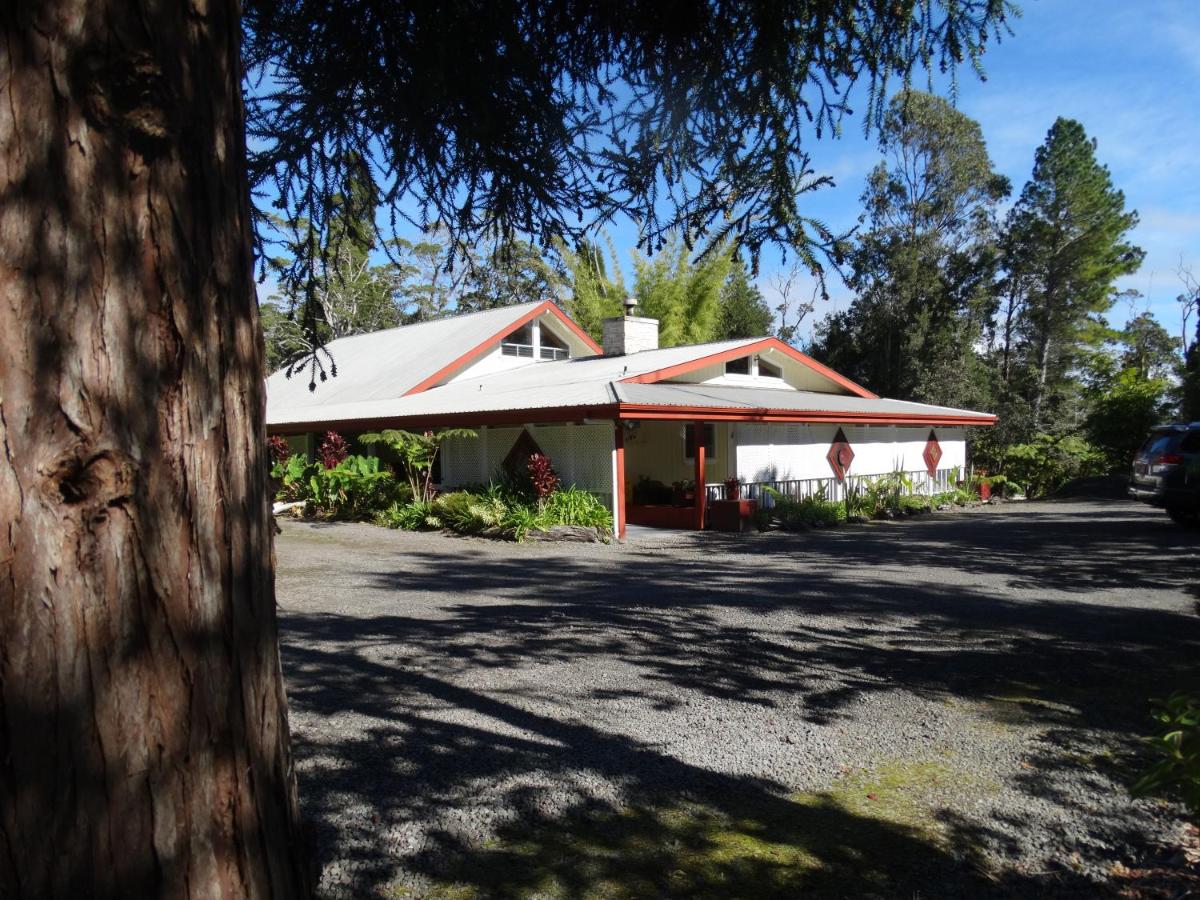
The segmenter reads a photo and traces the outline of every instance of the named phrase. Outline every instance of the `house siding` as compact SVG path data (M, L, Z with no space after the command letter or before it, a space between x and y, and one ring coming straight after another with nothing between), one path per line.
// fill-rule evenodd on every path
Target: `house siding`
M832 474L826 455L837 433L839 425L828 425L739 423L734 429L737 475L743 482L819 478L829 478ZM966 457L965 431L961 428L931 428L927 426L840 426L854 452L854 459L850 469L851 475L870 475L883 474L899 469L906 471L922 471L926 469L923 454L930 431L934 430L943 454L938 470L965 469Z

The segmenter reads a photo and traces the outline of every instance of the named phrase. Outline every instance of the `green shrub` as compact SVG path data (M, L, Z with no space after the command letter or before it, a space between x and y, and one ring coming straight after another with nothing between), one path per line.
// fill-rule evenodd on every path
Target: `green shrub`
M460 533L469 534L477 534L501 528L508 510L507 504L498 496L475 494L463 490L439 495L432 503L432 514L447 527Z
M395 503L406 499L407 492L389 471L381 471L378 458L348 456L329 470L319 463L310 463L295 454L272 467L272 476L278 485L276 500L287 502L304 502L306 514L329 518L352 519L368 518Z
M380 470L379 460L372 457L348 456L330 470L318 465L308 473L307 494L305 499L312 508L311 514L329 518L350 519L367 518L402 498L401 487L390 472Z
M1149 740L1159 760L1131 789L1136 797L1154 794L1176 793L1189 808L1193 816L1200 817L1200 699L1184 693L1177 693L1159 703L1152 716L1160 725L1159 732Z
M763 488L773 501L773 505L765 511L764 519L769 522L773 521L786 530L791 530L805 526L820 526L835 525L846 518L846 510L843 504L828 500L823 485L816 493L801 499L791 498L768 486Z
M1003 454L1003 474L1007 482L1022 486L1027 496L1031 498L1043 496L1053 491L1071 479L1104 473L1106 466L1105 454L1081 438L1071 436L1057 437L1039 433L1031 443L1007 447Z
M410 530L445 527L463 534L482 534L507 537L521 542L532 528L547 529L557 525L595 526L605 536L611 533L612 517L608 509L592 494L574 487L556 491L540 503L523 493L516 493L494 484L482 489L455 491L440 495L429 503L411 502L394 504L376 516L377 523L388 527Z
M440 521L433 516L431 504L418 501L411 501L393 504L376 515L375 520L376 524L391 528L405 530L416 530L441 527ZM431 519L438 523L433 524Z
M911 494L897 497L897 508L901 511L905 512L926 511L930 508L930 500L926 495Z

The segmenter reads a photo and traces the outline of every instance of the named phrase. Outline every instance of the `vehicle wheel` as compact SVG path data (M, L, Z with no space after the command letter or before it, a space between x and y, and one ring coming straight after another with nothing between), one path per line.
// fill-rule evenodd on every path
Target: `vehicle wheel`
M1177 507L1168 507L1166 510L1171 519L1176 523L1182 525L1191 525L1197 523L1197 513L1184 510Z

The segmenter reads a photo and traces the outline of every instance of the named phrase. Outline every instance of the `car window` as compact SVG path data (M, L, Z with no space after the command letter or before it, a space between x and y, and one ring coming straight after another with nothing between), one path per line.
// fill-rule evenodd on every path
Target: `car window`
M1139 455L1148 456L1152 456L1166 451L1172 444L1175 434L1171 432L1159 432L1151 435L1139 451Z
M1188 453L1193 453L1200 452L1200 431L1191 431L1185 435L1180 447L1181 452Z

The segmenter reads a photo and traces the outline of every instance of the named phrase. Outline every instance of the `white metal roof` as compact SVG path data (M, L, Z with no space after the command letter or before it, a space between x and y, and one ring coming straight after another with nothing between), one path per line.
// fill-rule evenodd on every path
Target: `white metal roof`
M923 416L965 416L991 422L991 415L916 403L807 391L676 383L622 384L622 379L644 375L761 341L759 337L654 350L620 356L592 356L554 362L540 362L507 371L456 381L409 396L383 399L359 399L288 408L273 402L268 407L268 425L281 426L291 424L414 417L435 417L571 407L609 405L620 402L675 407L702 406L808 412L834 412Z
M289 380L281 369L267 379L268 422L291 421L296 419L279 419L276 410L306 410L313 414L338 405L400 398L408 391L515 322L541 304L532 302L337 339L327 346L337 368L337 376L318 383L315 392L309 389L311 377L308 369L296 372Z
M590 356L552 362L533 362L523 367L473 378L466 378L409 396L379 400L359 399L338 402L346 393L340 392L326 403L286 406L272 397L268 383L268 425L441 414L453 414L615 403L611 383L622 378L645 374L738 347L755 343L757 339L740 339L715 343L667 348L619 356ZM316 394L322 395L326 385L319 385Z
M704 407L733 409L917 416L955 416L990 421L993 417L986 413L914 402L797 390L673 383L631 384L620 383L613 386L619 401L633 404L670 407Z

